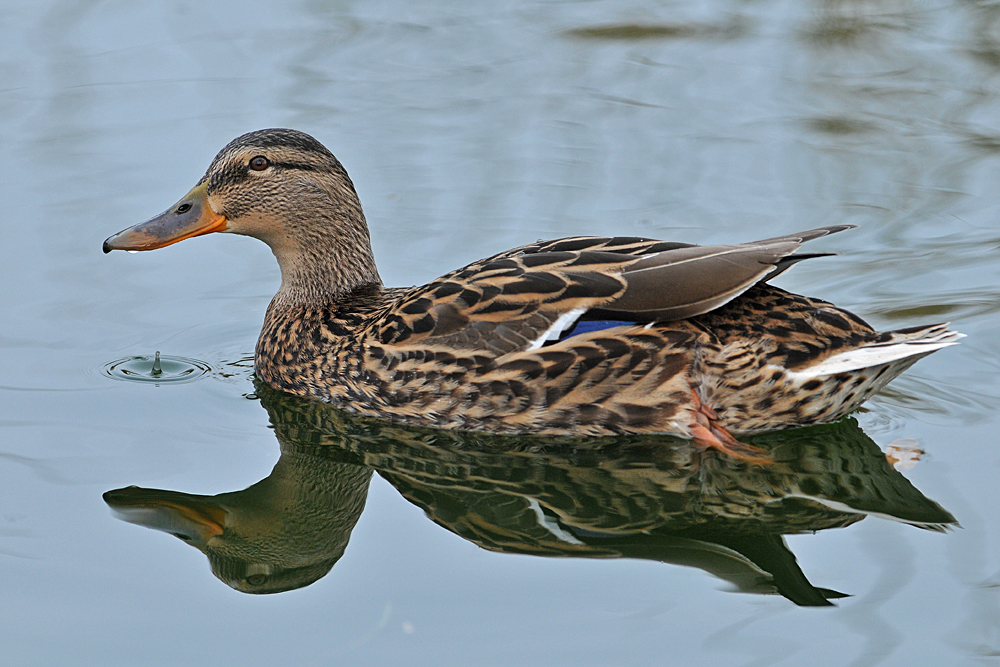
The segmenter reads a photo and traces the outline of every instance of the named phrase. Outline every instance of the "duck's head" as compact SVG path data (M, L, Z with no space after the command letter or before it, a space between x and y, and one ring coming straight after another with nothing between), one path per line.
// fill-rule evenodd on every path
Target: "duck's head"
M153 489L131 486L106 492L102 497L119 519L172 534L206 555L216 576L230 586L245 593L273 593L305 586L324 576L343 555L352 531L364 508L372 472L368 467L336 460L337 452L334 448L331 458L293 452L283 454L269 476L245 489L216 495L199 495L164 489Z
M235 233L255 237L270 245L282 270L282 285L278 296L288 301L312 302L368 284L381 284L371 252L368 230L358 196L347 173L335 156L312 136L290 129L266 129L239 136L219 152L198 184L167 211L107 238L102 246L105 253L116 249L136 251L160 248L188 238L214 232Z

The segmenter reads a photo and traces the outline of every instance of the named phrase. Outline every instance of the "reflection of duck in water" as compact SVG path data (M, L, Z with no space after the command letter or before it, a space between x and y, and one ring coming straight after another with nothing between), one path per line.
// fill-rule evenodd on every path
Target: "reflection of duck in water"
M242 491L206 496L132 487L107 492L103 498L123 520L168 532L193 545L207 555L214 574L233 588L248 593L275 593L308 585L325 575L343 554L351 532L364 507L371 475L371 468L312 453L300 446L282 450L281 457L268 477ZM345 455L327 448L324 453Z
M648 436L596 439L510 437L416 428L353 416L318 402L295 398L261 386L257 388L281 444L282 456L271 476L243 491L207 497L132 487L105 493L106 501L127 520L176 534L208 554L214 573L234 588L248 592L274 592L308 584L325 574L342 553L364 504L371 467L440 525L488 550L551 556L648 559L703 568L748 592L779 593L801 605L822 605L841 594L811 586L781 536L845 526L873 514L940 531L955 518L917 490L887 462L883 453L851 420L816 428L757 437L754 441L774 462L765 467L701 452L687 441Z
M825 302L792 294L766 284L794 263L818 255L797 253L803 243L850 227L834 226L743 244L705 247L629 237L578 237L528 244L466 266L422 287L384 289L374 263L367 225L354 186L340 162L314 138L297 131L271 129L237 137L218 154L197 186L170 211L106 239L103 249L152 250L197 235L219 231L250 235L269 244L281 267L282 285L269 307L256 350L255 373L270 386L298 395L315 397L362 414L433 427L512 434L589 435L668 433L747 458L760 455L735 440L728 431L750 433L833 421L850 412L922 356L955 342L959 336L941 324L880 334L856 316Z

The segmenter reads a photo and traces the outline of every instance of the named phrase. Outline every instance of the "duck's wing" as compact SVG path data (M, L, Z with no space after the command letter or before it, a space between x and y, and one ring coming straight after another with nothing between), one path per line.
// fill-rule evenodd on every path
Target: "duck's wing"
M799 260L818 255L794 255L803 242L849 228L844 224L740 245L696 246L627 237L577 237L533 243L472 264L407 293L382 318L375 334L383 345L427 344L486 350L499 354L534 349L557 339L582 318L646 323L682 319L708 312L728 302L757 283L771 278Z
M697 247L693 244L664 241L639 237L608 237L578 236L549 240L542 240L508 250L480 261L487 262L498 259L549 252L571 252L600 251L635 256L652 254L675 249Z
M549 240L542 240L511 249L477 262L482 263L498 259L536 253L570 251L603 251L636 256L653 254L670 250L700 247L694 244L658 240L639 237L608 237L578 236ZM856 225L834 225L748 243L740 245L755 245L786 241L801 243L856 227Z
M554 339L587 311L610 302L626 291L627 283L622 274L625 268L638 260L633 256L604 252L559 251L541 252L481 260L409 292L380 318L375 336L382 345L408 346L414 344L459 350L483 351L497 356L511 352L541 347L547 340Z
M799 261L832 254L828 253L795 254L801 245L810 240L855 227L851 225L837 225L738 245L694 246L661 252L644 256L626 268L622 275L628 281L628 291L602 309L610 314L625 319L640 321L665 321L689 318L714 310L738 296L754 285L775 278Z

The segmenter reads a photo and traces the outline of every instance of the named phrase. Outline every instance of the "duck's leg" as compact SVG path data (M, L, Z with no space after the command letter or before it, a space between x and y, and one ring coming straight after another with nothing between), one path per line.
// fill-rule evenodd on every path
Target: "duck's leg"
M701 401L696 392L692 388L693 406L694 404L693 422L689 428L694 441L699 447L716 449L734 458L755 464L765 464L774 462L763 451L756 447L736 440L727 430L717 424L718 416L712 408Z

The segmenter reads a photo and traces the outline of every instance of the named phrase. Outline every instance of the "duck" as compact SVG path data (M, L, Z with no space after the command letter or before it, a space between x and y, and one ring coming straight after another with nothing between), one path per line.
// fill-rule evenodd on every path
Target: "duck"
M254 375L268 386L298 396L314 398L360 415L443 429L511 434L602 436L655 433L693 440L702 448L749 461L762 461L762 451L737 438L749 434L830 422L849 414L921 357L956 343L961 336L946 323L879 332L853 313L816 298L796 295L770 283L797 262L831 254L798 252L804 243L855 227L845 223L743 243L706 246L628 236L579 236L533 242L481 259L419 287L386 287L379 276L361 203L349 175L335 155L311 135L293 129L264 129L238 136L218 153L196 186L165 212L106 238L102 250L149 251L208 233L233 233L257 238L270 246L281 271L280 287L268 306L255 350Z

